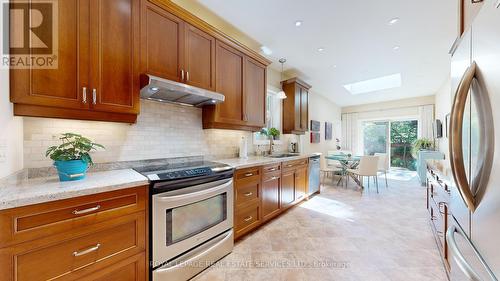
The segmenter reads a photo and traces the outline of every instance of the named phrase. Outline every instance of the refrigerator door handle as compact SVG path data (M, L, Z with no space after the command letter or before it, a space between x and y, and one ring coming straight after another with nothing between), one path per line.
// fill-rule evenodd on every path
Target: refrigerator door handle
M452 173L460 194L470 211L474 212L476 207L475 204L475 199L470 188L465 169L462 147L463 121L467 99L471 85L476 73L476 64L474 61L468 68L461 80L457 89L450 116L450 130L449 147L450 161Z
M461 271L469 278L473 281L483 281L476 271L471 267L459 249L455 239L455 233L462 235L472 249L474 253L477 257L488 273L492 280L497 280L496 278L480 255L477 251L475 247L471 244L468 238L464 235L460 229L453 225L447 230L446 235L446 240L450 249L452 256L456 262Z

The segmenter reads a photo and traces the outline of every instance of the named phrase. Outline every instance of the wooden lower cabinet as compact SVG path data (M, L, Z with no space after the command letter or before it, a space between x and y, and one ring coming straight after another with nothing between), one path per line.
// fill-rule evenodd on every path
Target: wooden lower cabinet
M308 178L307 171L307 167L300 167L295 170L295 201L300 201L305 198L306 193L307 189Z
M86 280L146 280L147 222L146 201L138 198L147 194L147 187L140 187L115 192L103 193L101 200L96 203L88 203L101 196L98 194L5 210L0 212L0 222L2 226L14 225L1 229L3 248L0 248L0 280ZM17 221L25 221L23 227L30 238L11 234L19 229ZM72 214L73 218L66 217L66 213ZM18 214L13 220L12 214ZM80 200L81 204L75 204Z
M271 170L271 172L264 172L262 182L262 216L264 222L278 215L281 210L281 204L280 200L281 192L281 172L280 170L281 164L277 165L273 165L270 167L265 167L264 170Z
M298 160L272 164L261 167L260 166L247 168L236 171L234 177L234 193L235 191L234 215L235 239L241 238L244 235L257 228L262 224L278 216L287 209L307 198L306 193L308 181L308 159Z
M295 171L293 170L285 170L287 171L283 171L282 176L281 198L281 204L283 208L286 208L293 204L295 200Z

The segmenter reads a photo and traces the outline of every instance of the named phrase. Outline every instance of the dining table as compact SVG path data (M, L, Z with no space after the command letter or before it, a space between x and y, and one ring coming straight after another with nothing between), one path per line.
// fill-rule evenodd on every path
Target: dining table
M361 159L361 156L356 156L348 154L331 154L333 155L329 155L325 156L325 159L330 160L338 161L341 165L341 173L340 175L341 177L337 183L337 185L341 182L343 178L346 178L345 183L345 184L347 188L348 178L350 176L362 189L362 184L357 177L353 176L354 175L349 175L348 171L348 169L356 169Z

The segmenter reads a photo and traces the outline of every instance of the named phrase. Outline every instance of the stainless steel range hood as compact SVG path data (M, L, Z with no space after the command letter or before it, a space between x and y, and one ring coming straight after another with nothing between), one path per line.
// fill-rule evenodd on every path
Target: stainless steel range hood
M171 103L189 106L201 107L205 105L223 103L225 98L222 94L177 82L165 79L151 75L147 75L148 80L146 86L141 89L141 98L160 102Z

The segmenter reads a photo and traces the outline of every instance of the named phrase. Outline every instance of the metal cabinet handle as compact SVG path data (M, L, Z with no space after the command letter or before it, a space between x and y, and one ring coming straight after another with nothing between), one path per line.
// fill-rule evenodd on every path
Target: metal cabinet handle
M455 226L451 226L446 233L446 241L448 242L448 246L452 254L452 256L456 262L459 268L470 280L477 281L481 281L482 279L468 263L459 249L457 243L455 239L455 233L458 233L463 236L460 230ZM477 252L475 248L470 244L471 247L483 265L485 265L483 260ZM493 273L485 266L488 270L488 274L492 277L494 277ZM470 243L468 239L464 235L464 238ZM496 280L495 278L491 280Z
M181 71L181 81L184 81L185 73L183 69Z
M97 100L97 90L94 88L92 91L93 104L95 105Z
M246 222L247 222L253 219L253 217L251 216L248 217L243 220Z
M72 213L75 215L79 215L88 213L96 211L100 209L101 207L102 206L98 205L97 206L83 210L74 210Z
M270 169L267 170L271 172L273 171L276 171L278 169L274 168L270 168Z
M247 173L246 172L245 177L248 177L253 176L253 173Z
M285 166L287 167L292 167L293 165L292 164L288 164L288 165Z
M77 257L85 255L98 250L100 248L101 244L99 243L94 246L85 250L81 251L75 251L73 252L73 256Z
M85 104L87 103L87 89L88 88L84 87L82 89L82 103Z
M250 197L249 196L253 195L253 192L249 192L242 194L246 197Z
M438 210L441 214L446 215L445 211L443 210L442 212L441 208L444 207L446 207L446 202L439 202L438 205Z
M476 72L476 64L474 61L466 71L459 84L454 100L450 117L450 128L449 149L451 169L458 188L459 192L470 211L474 212L476 207L474 197L470 189L463 160L464 159L462 147L463 144L462 139L463 128L462 124L464 116L467 98L472 82Z
M186 71L186 81L189 81L190 80L189 71Z

